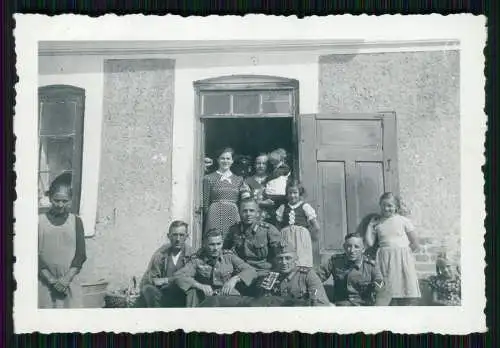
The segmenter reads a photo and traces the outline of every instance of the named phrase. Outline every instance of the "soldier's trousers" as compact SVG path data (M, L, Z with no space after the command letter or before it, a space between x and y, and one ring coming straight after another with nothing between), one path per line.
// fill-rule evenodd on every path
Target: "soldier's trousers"
M203 292L197 289L193 288L192 288L186 291L186 307L199 307L201 303L207 299ZM230 297L238 297L240 296L240 292L235 289L233 289L233 290ZM210 305L209 307L214 307L214 305ZM217 296L212 296L215 297L219 297ZM213 301L215 300L210 300Z
M153 285L145 285L142 289L141 293L143 298L144 304L147 307L159 308L164 307L186 307L186 296L182 290L175 286L171 286L164 288L159 288Z

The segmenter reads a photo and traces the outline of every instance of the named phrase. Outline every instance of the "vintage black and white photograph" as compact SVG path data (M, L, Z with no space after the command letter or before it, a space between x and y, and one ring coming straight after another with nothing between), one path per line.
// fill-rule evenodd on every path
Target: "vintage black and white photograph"
M30 127L29 161L31 198L26 219L34 220L29 229L16 232L16 238L29 238L32 246L30 287L35 308L48 315L62 310L83 309L125 316L169 315L198 317L197 308L218 308L219 312L236 313L235 308L263 316L284 306L295 313L317 310L324 317L349 315L352 319L360 308L377 308L395 317L408 317L420 306L437 315L447 307L460 311L464 305L465 273L471 258L483 265L482 254L471 254L468 245L482 249L483 217L462 202L483 204L483 181L468 182L469 191L464 191L464 165L479 179L484 133L475 133L470 145L463 144L472 133L464 132L463 90L463 42L459 36L436 32L433 39L393 39L302 37L243 39L160 39L117 38L105 33L100 37L62 35L60 40L37 38L30 73L33 78L29 93L35 96L31 113L16 114ZM476 108L469 123L484 132L484 113ZM478 222L475 231L464 230L464 220ZM238 331L238 313L225 318ZM470 24L481 35L480 20ZM469 192L477 192L479 199L463 197ZM470 245L465 238L468 233L475 233ZM471 271L484 278L482 267ZM476 159L464 155L471 149Z

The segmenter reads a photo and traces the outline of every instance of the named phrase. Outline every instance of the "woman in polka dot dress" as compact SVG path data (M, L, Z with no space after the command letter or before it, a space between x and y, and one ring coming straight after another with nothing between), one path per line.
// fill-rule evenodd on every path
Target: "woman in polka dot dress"
M234 151L230 148L226 148L220 151L217 159L218 163L218 170L205 176L203 182L203 205L205 217L205 232L214 229L220 231L224 237L232 225L240 221L238 206L239 197L244 198L251 195L249 188L245 183L243 178L232 173L230 169L233 162Z
M302 199L306 191L298 181L292 180L287 185L286 190L288 203L280 206L276 213L276 218L281 229L282 238L286 243L294 246L298 257L297 266L313 267L313 258L312 239L316 240L320 228L318 223L316 213L310 204L304 202Z

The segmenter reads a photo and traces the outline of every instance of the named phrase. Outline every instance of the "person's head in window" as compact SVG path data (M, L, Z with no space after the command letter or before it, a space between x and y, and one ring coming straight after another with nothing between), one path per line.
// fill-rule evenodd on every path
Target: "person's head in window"
M49 188L47 195L49 198L51 205L50 209L50 213L54 215L64 215L70 212L71 206L72 193L71 182L71 173L63 173L54 179Z
M233 163L234 151L231 147L227 147L218 151L217 155L217 159L218 167L219 171L224 172L229 171Z
M268 165L268 160L269 162L268 155L266 154L259 154L255 159L255 174L262 177L267 175Z
M278 168L283 165L284 165L286 160L287 154L285 150L281 148L280 148L273 151L269 154L269 162L273 167L274 168Z

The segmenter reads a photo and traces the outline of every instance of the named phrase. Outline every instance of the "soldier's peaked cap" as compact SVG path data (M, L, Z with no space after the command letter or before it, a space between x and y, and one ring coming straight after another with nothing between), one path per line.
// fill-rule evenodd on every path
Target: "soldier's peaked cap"
M277 247L277 255L283 254L286 253L296 253L296 247L291 243L285 240L281 240L278 246Z

